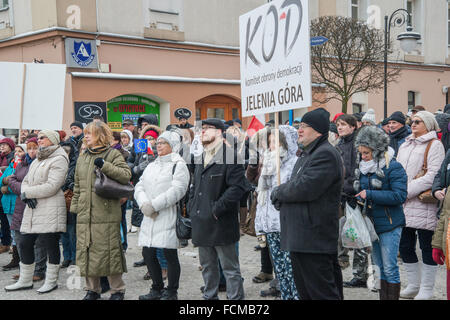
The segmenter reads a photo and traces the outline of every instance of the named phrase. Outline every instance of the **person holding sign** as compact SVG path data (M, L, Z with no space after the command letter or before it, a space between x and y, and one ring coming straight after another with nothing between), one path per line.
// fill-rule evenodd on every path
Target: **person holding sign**
M343 162L339 153L328 141L329 122L330 113L322 108L305 113L298 130L299 142L305 147L295 165L290 180L275 188L271 195L272 204L280 211L281 245L281 250L290 252L291 257L294 280L301 300L343 300L342 273L337 259L338 237L339 230L338 215L343 178Z

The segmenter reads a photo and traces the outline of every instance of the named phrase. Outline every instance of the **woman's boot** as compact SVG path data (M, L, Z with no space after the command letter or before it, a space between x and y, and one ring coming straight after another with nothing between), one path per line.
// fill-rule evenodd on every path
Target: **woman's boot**
M419 292L414 299L415 300L431 300L433 296L435 280L435 278L438 267L436 264L436 266L424 264L422 264L421 283Z
M48 293L58 288L57 282L58 278L60 265L58 264L53 264L47 263L47 267L45 281L43 286L36 291L41 294Z
M406 275L408 283L406 288L400 292L400 297L406 299L412 299L418 294L420 287L420 277L419 262L415 263L404 263L404 264L406 271Z
M20 260L17 248L17 246L13 246L12 249L13 247L12 259L8 265L3 266L3 271L9 271L18 268Z
M400 294L401 284L399 283L387 283L387 300L399 300Z
M33 288L33 276L35 267L35 263L28 265L24 264L20 262L20 274L19 279L15 284L8 286L5 287L5 291L13 291L31 289Z
M380 287L379 294L380 300L388 300L388 284L386 280L380 280Z

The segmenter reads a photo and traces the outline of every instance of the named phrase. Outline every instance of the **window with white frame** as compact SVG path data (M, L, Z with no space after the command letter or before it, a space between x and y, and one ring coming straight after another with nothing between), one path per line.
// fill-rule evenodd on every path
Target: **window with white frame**
M0 10L3 9L7 9L9 6L9 0L0 0Z
M354 20L358 20L359 18L359 0L351 0L351 18Z
M416 105L416 92L412 91L408 91L408 111L415 107Z

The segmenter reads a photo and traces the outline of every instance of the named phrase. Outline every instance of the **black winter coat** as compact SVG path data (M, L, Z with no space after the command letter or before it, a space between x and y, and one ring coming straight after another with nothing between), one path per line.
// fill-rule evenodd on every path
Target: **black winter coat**
M432 192L433 196L436 191L442 190L449 187L450 183L450 150L445 153L447 154L446 155L444 161L443 161L440 169L436 175L432 186ZM442 209L441 207L438 211L437 216L439 217Z
M231 244L239 241L240 236L239 227L239 203L244 193L248 191L249 185L245 177L244 166L241 164L226 164L224 159L234 159L235 154L232 150L224 145L213 158L205 169L202 160L197 158L193 166L194 170L192 185L190 190L188 206L188 212L192 221L192 243L196 246L222 246ZM219 218L216 220L213 215Z
M353 187L353 184L355 180L355 176L354 174L356 167L356 163L357 151L354 144L355 138L357 133L356 131L349 135L341 138L339 142L336 147L342 157L345 170L344 175L344 180L343 191L344 195L349 196L355 195L356 193Z
M404 127L399 129L393 133L389 134L390 141L389 146L393 148L395 152L395 157L397 156L398 152L399 149L401 145L405 140L412 132L410 127L405 125Z
M338 217L339 206L343 181L343 163L338 151L327 141L328 135L324 135L316 140L303 151L296 163L289 181L281 185L273 191L272 196L278 199L281 203L280 217L281 237L281 249L285 251L308 253L337 254L339 228Z

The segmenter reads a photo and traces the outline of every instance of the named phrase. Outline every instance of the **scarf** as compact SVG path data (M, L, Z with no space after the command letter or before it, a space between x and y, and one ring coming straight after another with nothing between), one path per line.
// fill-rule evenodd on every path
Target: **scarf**
M384 157L376 161L373 159L369 161L361 161L359 165L359 168L362 174L366 175L369 173L374 173L376 172L378 168L383 169L386 165L386 163L388 163L393 159L395 152L391 147L389 147L387 152L384 153Z
M263 153L262 166L261 173L258 182L257 192L259 197L257 198L258 204L265 205L267 199L268 193L272 186L273 182L272 182L275 177L277 173L276 166L276 151L267 150ZM280 147L280 166L283 159L287 156L287 152L284 148Z
M102 147L92 148L88 148L86 149L89 153L94 155L96 154L100 154L106 151L109 147L107 146L100 146Z
M53 145L51 146L45 147L41 147L38 149L37 158L40 161L47 159L50 155L54 153L60 146L58 145Z
M7 166L9 165L7 157L8 157L9 153L1 153L0 156L0 166L2 167Z

